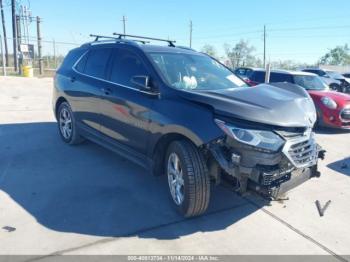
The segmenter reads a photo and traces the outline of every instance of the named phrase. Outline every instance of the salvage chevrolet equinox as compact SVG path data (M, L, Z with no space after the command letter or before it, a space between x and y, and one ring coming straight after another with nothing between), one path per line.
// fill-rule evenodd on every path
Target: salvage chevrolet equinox
M53 105L60 135L65 143L73 145L88 139L110 149L150 170L156 175L167 175L170 195L175 207L186 217L196 216L205 213L209 203L211 185L218 185L224 177L236 192L243 194L248 191L254 191L269 199L278 199L281 195L312 177L318 177L317 164L319 158L323 158L323 150L316 144L312 128L316 120L315 108L309 94L300 87L290 84L259 85L255 87L249 87L227 68L213 58L188 48L175 46L174 41L124 35L117 35L113 37L96 36L95 40L69 52L55 76ZM148 40L166 41L169 46L160 46L148 44Z

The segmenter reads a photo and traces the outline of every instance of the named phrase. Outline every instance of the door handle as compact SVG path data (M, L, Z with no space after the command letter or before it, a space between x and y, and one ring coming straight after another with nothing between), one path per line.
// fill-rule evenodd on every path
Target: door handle
M75 78L74 76L70 78L70 80L72 83L76 81L76 76Z
M101 88L101 91L106 95L110 95L112 92L113 91L109 88Z

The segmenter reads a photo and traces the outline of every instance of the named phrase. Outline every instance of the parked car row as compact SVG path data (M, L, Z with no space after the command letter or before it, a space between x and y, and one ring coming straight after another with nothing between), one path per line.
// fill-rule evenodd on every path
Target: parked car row
M308 69L303 69L302 71L311 73L316 74L329 86L332 90L345 93L350 93L350 79L348 79L339 73L338 73L334 71L318 69L319 68L306 68Z
M208 55L190 49L175 46L174 41L164 40L169 46L148 45L145 41L153 38L125 35L119 35L114 37L95 36L95 40L71 51L67 56L55 75L53 98L53 110L58 122L58 130L63 141L71 145L80 143L88 139L112 150L152 171L156 175L166 175L170 198L176 208L186 217L196 216L204 213L209 205L211 187L225 180L231 183L232 189L242 194L248 191L254 191L269 199L279 199L281 195L311 178L320 176L317 166L319 158L323 159L325 153L315 140L312 129L317 119L315 107L310 97L303 88L287 83L277 84L263 84L258 87L250 87L230 70ZM316 88L325 86L312 79L307 78ZM323 100L324 105L331 108L333 99ZM255 79L256 83L263 81ZM349 117L345 111L344 116Z
M317 113L317 125L347 129L350 129L350 95L331 90L324 80L316 74L314 74L314 70L293 71L281 70L272 70L270 76L270 83L276 83L283 82L295 84L304 88L313 99ZM266 71L264 69L250 68L237 68L234 72L238 75L247 83L251 85L257 85L265 82ZM331 74L328 72L329 75L333 75L335 77L339 77L335 74Z

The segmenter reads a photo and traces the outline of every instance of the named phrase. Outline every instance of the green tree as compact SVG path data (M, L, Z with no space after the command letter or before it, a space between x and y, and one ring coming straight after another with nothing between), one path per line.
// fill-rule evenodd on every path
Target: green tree
M334 48L329 50L329 52L324 55L320 60L320 64L337 65L349 65L350 63L350 56L349 52L350 50L347 44L343 45L345 46L338 46Z
M201 52L202 52L207 54L215 58L217 58L217 53L215 47L209 44L206 44L202 47Z
M230 63L233 68L243 66L251 66L255 65L256 60L254 56L252 54L255 50L255 46L250 46L248 41L242 40L241 40L233 47L232 47L228 44L224 44L224 49L227 57L230 62Z

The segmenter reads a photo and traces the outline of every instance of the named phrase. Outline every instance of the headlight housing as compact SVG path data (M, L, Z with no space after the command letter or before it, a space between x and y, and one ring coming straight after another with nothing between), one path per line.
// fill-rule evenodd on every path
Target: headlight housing
M322 96L321 101L324 105L330 109L335 109L337 108L337 104L332 98L328 97L323 97Z
M216 123L222 131L223 131L230 137L241 143L271 151L278 151L282 146L285 142L280 136L271 131L259 130L241 128L228 124L221 120L215 119Z

